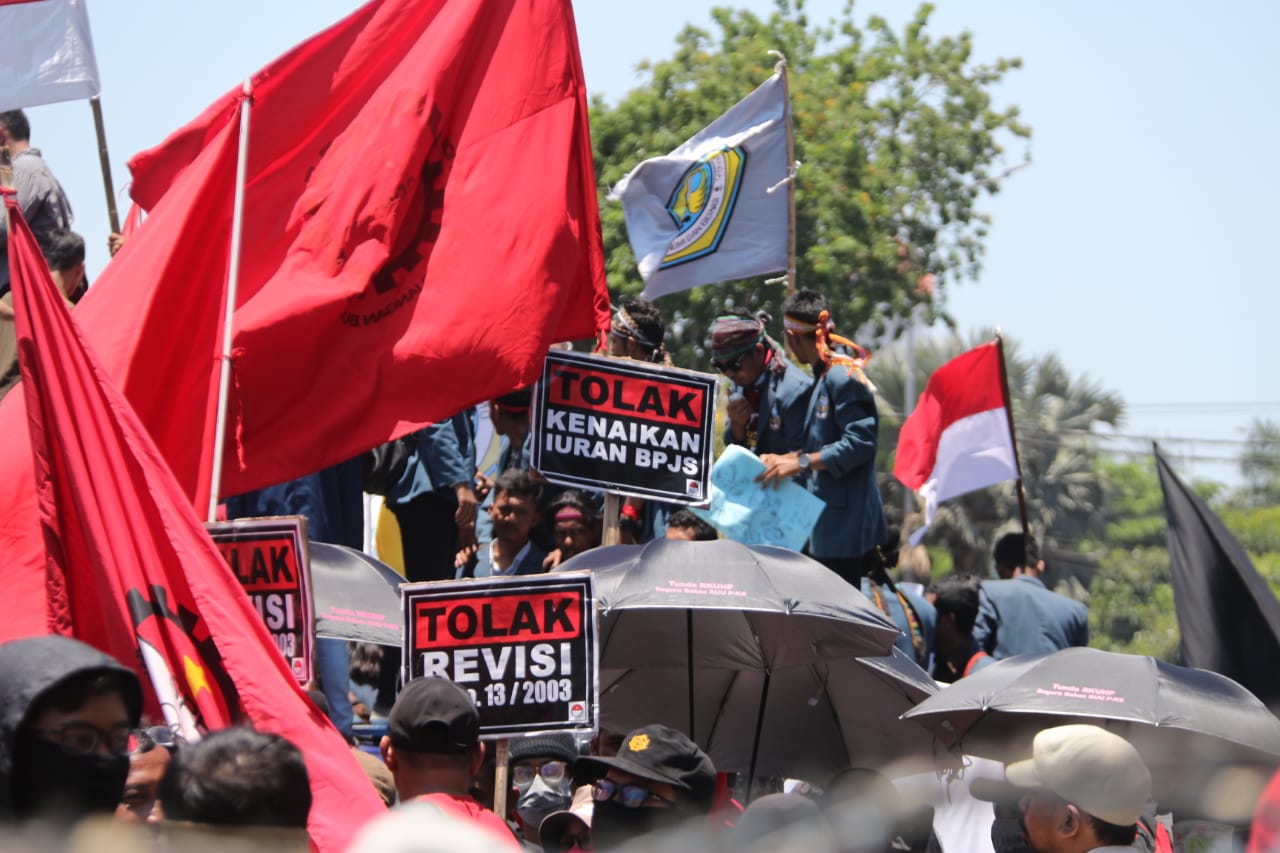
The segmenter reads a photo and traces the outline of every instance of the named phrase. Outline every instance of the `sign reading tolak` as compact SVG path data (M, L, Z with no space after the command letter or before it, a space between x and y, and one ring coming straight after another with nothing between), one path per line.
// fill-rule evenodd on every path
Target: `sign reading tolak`
M312 674L313 638L313 608L306 547L306 518L299 516L283 516L207 523L206 527L218 548L231 567L300 684L310 681Z
M630 360L560 351L548 353L535 394L532 465L553 483L690 504L705 503L708 497L714 418L716 376Z
M596 621L590 572L567 572L540 575L410 584L402 585L405 630L404 673L406 679L427 676L446 677L469 691L478 708L482 736L492 738L552 730L595 730L597 701Z

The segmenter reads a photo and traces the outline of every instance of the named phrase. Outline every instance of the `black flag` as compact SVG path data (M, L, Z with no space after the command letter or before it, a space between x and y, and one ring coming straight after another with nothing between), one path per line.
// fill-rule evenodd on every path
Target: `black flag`
M1245 550L1205 503L1180 481L1156 446L1154 452L1166 508L1172 585L1181 639L1182 664L1210 670L1233 678L1272 707L1280 703L1280 602L1254 567Z

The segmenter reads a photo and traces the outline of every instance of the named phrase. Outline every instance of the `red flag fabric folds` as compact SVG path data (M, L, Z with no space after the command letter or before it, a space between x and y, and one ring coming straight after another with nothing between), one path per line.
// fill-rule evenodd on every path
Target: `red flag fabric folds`
M233 494L320 470L390 438L532 381L550 342L593 337L609 320L583 78L569 0L376 0L254 75L240 284L233 329L233 373L222 493ZM98 278L75 312L87 339L133 406L194 505L206 507L221 309L225 292L241 92L239 86L164 143L134 160L134 194L150 215ZM0 639L43 629L43 584L32 585L40 553L26 447L0 447L0 554L0 582L22 600L22 615L0 626ZM0 407L0 434L10 434L23 418L20 394L11 392Z
M11 213L10 262L20 360L46 558L45 567L56 632L72 635L135 667L145 683L152 683L152 714L184 728L189 735L243 721L287 737L304 751L313 788L312 835L322 850L342 850L359 824L382 808L371 786L358 785L362 773L338 732L301 693L265 627L209 537L136 414L86 345L52 282L34 238L12 199L6 201Z

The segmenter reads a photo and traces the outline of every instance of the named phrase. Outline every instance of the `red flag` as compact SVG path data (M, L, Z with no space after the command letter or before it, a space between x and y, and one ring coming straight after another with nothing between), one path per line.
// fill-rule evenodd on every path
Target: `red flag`
M609 320L583 78L569 0L475 0L377 0L284 56L253 77L246 204L223 493L232 494L309 473L535 379L548 343L594 336ZM238 87L161 146L134 159L135 195L150 214L76 308L77 319L108 373L120 385L195 506L206 506L216 369L240 119ZM0 583L25 605L22 615L0 626L0 638L24 635L43 625L43 586L32 582L40 552L25 448L0 446L0 554ZM0 407L0 435L20 424L21 404L12 392Z
M5 198L11 217L9 253L19 351L51 601L58 608L57 632L73 635L139 670L144 682L153 684L152 709L191 735L244 720L289 739L303 750L313 785L312 836L322 850L342 851L359 824L382 809L373 788L352 783L363 775L340 735L299 689L260 618L214 545L135 412L103 370L66 310L15 200Z
M1001 377L1001 354L997 341L980 346L949 361L932 374L917 405L900 430L894 474L907 487L920 491L925 498L925 527L932 519L940 502L977 489L1020 477ZM912 536L913 544L923 532L923 527Z

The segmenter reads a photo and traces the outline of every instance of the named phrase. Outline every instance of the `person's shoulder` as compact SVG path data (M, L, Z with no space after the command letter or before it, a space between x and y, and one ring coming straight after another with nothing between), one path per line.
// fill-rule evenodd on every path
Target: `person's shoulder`
M823 374L823 381L831 391L832 395L874 400L874 396L868 385L846 366L841 364L831 364Z

